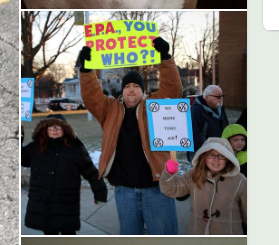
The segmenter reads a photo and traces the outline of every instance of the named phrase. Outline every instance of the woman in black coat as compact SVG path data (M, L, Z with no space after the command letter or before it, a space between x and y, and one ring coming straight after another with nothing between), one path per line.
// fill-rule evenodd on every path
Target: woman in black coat
M25 219L25 225L30 228L41 230L47 235L57 235L60 233L63 235L75 235L75 232L80 229L80 197L81 175L90 183L96 204L107 201L107 188L104 181L98 179L98 171L94 165L85 147L76 136L71 126L67 123L62 115L53 115L53 117L46 118L37 124L32 136L33 141L26 146L22 147L21 165L25 167L30 167L30 180L29 197Z

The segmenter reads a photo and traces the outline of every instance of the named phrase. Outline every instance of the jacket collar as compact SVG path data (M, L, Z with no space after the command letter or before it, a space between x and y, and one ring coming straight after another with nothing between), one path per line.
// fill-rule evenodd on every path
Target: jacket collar
M202 96L198 96L200 97L197 97L195 101L198 105L202 106L207 113L211 114L211 115L219 120L221 116L222 112L221 108L222 108L221 106L217 107L217 112L219 114L216 114L216 112L215 112L207 105L205 100L204 100Z

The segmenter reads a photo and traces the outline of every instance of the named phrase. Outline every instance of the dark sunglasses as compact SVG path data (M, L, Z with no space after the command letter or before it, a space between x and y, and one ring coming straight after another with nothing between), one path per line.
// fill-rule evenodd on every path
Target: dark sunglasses
M215 97L219 99L226 97L225 96L225 94L221 94L223 95L208 95L214 97Z

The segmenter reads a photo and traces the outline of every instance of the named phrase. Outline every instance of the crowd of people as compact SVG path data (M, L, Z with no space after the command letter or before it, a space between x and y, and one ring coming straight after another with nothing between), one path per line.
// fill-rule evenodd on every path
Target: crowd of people
M32 137L33 141L22 148L21 165L31 169L29 197L25 219L25 225L30 228L42 230L46 235L73 234L80 229L79 207L80 203L80 177L82 176L90 182L96 205L107 201L107 190L103 178L107 178L114 187L116 204L120 227L119 235L143 235L145 227L148 235L178 235L178 226L175 199L186 195L191 197L191 211L188 235L247 235L247 131L239 124L229 124L223 105L224 94L219 86L211 85L204 89L203 95L197 97L191 108L193 134L195 151L187 155L192 164L191 169L182 175L178 174L178 162L171 159L170 152L150 150L146 108L146 98L182 98L182 86L177 67L169 52L169 44L160 37L153 40L154 48L161 54L161 63L159 67L160 83L158 91L150 94L145 94L143 78L138 72L130 71L122 78L122 95L115 99L104 95L95 71L84 67L85 60L94 61L89 47L83 47L79 57L81 65L80 83L82 96L85 106L99 122L103 131L100 160L98 171L94 166L83 144L77 137L71 127L61 115L50 115L36 126Z

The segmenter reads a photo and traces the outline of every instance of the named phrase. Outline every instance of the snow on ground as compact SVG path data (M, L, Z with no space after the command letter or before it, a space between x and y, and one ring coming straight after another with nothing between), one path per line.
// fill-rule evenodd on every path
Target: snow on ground
M89 152L89 154L95 166L98 167L100 155L101 155L101 151L96 151L92 152Z
M88 152L93 162L96 167L97 168L98 168L99 160L101 153L101 151L96 150L92 152L88 151L90 152ZM107 179L105 178L104 180L108 188L108 189L112 189L113 188L109 183ZM88 186L88 187L90 186L88 182L83 180L82 183L83 186Z

